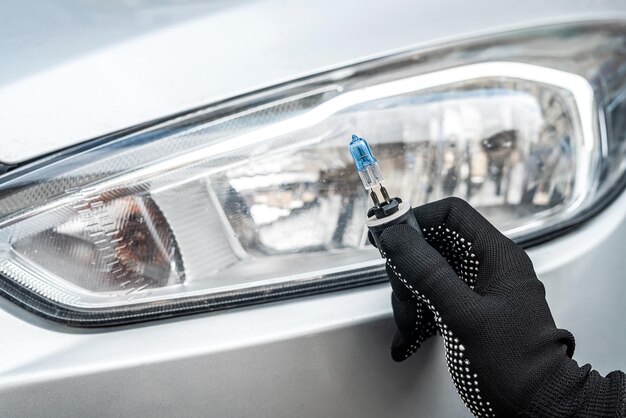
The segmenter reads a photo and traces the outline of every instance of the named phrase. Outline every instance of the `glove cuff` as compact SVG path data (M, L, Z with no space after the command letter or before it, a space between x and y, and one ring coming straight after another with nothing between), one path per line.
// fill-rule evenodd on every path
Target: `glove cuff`
M588 364L580 368L574 360L566 357L558 370L547 379L536 392L528 406L520 416L527 417L600 417L623 418L626 411L626 375L618 371L611 372L606 377L602 377L597 371L593 371Z

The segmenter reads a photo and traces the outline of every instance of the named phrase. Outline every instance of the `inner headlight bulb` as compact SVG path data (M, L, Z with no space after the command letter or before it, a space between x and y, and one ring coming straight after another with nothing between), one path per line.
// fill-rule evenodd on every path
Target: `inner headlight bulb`
M380 168L367 142L362 138L353 133L349 148L352 156L354 160L357 171L365 188L369 193L374 205L368 209L366 224L374 239L378 247L380 236L384 229L392 225L401 224L406 224L412 227L422 235L421 230L413 214L411 206L398 197L390 197L387 190L383 185L384 179Z

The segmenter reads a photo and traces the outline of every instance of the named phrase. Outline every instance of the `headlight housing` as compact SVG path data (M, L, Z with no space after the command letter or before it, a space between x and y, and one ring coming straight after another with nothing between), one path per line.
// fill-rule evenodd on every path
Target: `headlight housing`
M35 313L73 325L98 326L216 309L384 281L381 261L367 244L364 220L368 200L352 167L346 144L353 130L366 136L376 153L390 189L415 205L454 194L465 198L519 243L530 243L582 222L620 187L625 165L625 25L604 23L535 29L423 51L404 53L337 70L226 101L121 137L98 141L5 174L0 185L0 291Z

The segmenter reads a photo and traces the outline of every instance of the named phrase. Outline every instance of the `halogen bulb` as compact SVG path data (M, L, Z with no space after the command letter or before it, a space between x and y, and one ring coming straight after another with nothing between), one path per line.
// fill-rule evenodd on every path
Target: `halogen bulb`
M355 163L355 165L364 186L368 190L370 190L384 181L382 173L376 159L374 157L369 146L365 140L353 134L352 139L349 145L350 151Z
M353 134L349 146L351 154L354 160L357 171L365 188L370 192L370 196L376 206L380 206L380 201L374 187L378 186L384 202L389 203L391 201L386 189L382 185L384 179L377 161L374 157L368 144L364 139Z

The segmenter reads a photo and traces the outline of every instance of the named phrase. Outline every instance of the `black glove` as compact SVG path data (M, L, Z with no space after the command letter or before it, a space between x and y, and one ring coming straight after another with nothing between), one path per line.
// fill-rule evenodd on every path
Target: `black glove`
M620 372L612 372L604 379L588 365L581 368L571 357L574 351L574 338L569 332L556 327L546 300L544 287L537 278L530 259L520 247L504 236L464 201L456 198L449 198L414 209L415 215L423 231L426 241L411 227L404 225L391 226L381 234L380 251L387 260L387 270L392 285L394 316L399 330L392 347L393 359L402 360L415 352L416 343L432 333L426 311L430 310L437 328L444 338L448 367L455 385L463 401L476 417L508 417L512 416L547 417L591 416L622 417L625 412L626 392L626 376Z
M424 341L432 336L437 335L438 329L433 313L423 301L423 295L421 295L413 289L409 289L402 281L398 280L387 262L386 271L392 288L391 301L393 309L394 317L398 330L395 335L391 347L391 355L394 360L398 362L403 361L412 355L421 345ZM368 238L370 243L374 246L377 246L371 232L368 232Z

